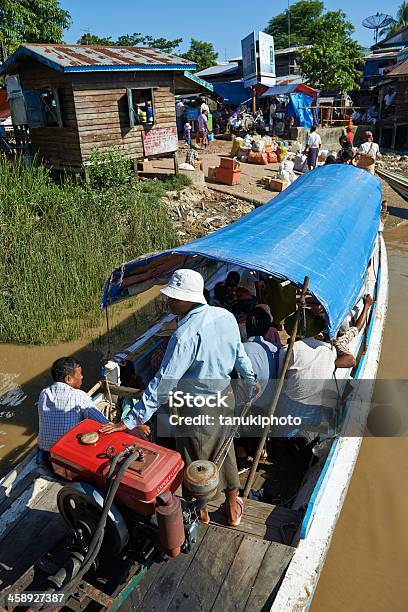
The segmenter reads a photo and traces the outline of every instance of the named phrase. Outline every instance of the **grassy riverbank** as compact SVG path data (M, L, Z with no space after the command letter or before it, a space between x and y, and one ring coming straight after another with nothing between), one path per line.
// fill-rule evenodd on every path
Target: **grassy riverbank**
M0 157L0 341L7 342L41 344L78 338L84 324L96 324L99 316L99 302L103 284L113 267L140 254L173 246L176 242L176 233L165 206L160 200L167 190L182 189L185 177L173 177L164 181L144 182L123 182L104 189L83 185L67 179L63 185L57 185L43 166L35 166L29 170L21 163L10 163Z

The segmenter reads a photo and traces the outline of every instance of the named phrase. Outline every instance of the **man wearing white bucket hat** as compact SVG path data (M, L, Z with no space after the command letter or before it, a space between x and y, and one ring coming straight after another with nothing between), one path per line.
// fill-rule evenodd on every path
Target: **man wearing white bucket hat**
M230 374L234 368L251 387L258 389L254 372L241 342L237 321L230 312L222 308L208 306L204 294L204 280L200 273L190 269L181 269L174 272L165 288L160 291L168 297L169 307L172 313L179 316L178 328L171 337L160 368L149 384L140 401L121 423L107 425L100 430L106 434L116 430L132 429L148 421L160 405L167 402L176 386L181 387L194 398L201 397L214 399L219 391L223 393L233 407L233 395L230 385ZM188 435L175 436L177 447L187 464L198 459L212 459L224 441L224 437L214 427L211 433L202 426L189 425ZM232 445L220 471L220 489L225 490L227 517L230 525L238 525L243 512L243 502L238 496L239 480L234 449ZM189 404L183 403L180 414L193 414L195 410L188 412ZM204 509L201 514L203 521L209 522L208 512Z

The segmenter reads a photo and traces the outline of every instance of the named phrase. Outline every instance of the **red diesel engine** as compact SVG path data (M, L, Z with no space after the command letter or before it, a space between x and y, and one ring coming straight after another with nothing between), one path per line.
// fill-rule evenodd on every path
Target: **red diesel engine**
M115 503L111 505L105 529L108 533L105 539L109 544L110 553L119 554L129 542L134 546L135 532L149 537L155 546L170 556L176 556L182 550L187 553L195 539L198 522L182 505L180 498L172 495L182 482L184 463L179 453L123 432L95 436L96 442L84 444L82 436L99 430L101 424L87 418L68 432L51 448L50 453L52 466L56 474L72 482L61 489L58 496L58 506L61 514L70 527L74 538L84 557L98 526L98 522L117 477L114 498Z
M115 498L115 503L134 510L138 513L147 516L155 513L157 496L166 491L174 493L182 481L184 463L179 453L138 438L125 432L117 432L107 435L100 435L98 440L95 444L87 445L81 443L80 435L96 431L102 426L97 422L87 418L65 434L51 449L51 460L53 468L56 474L68 480L88 482L103 490L111 464L111 459L126 447L134 446L141 451L139 457L128 469L123 477Z

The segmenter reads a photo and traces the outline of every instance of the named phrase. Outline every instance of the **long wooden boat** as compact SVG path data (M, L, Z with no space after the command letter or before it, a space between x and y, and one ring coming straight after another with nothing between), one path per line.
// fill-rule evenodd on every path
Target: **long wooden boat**
M402 197L408 202L408 177L399 174L394 172L386 171L382 169L377 169L376 171L378 175L383 179Z
M158 557L154 547L135 557L128 553L113 561L111 557L85 576L65 602L65 609L152 610L248 610L298 611L307 609L312 598L347 491L359 450L370 406L370 400L379 360L387 307L388 285L387 258L380 219L381 183L367 172L350 166L324 166L300 178L278 197L235 223L208 236L169 251L141 257L114 270L106 284L102 301L103 308L167 280L173 271L181 267L192 267L203 272L208 290L231 269L252 275L268 276L301 288L305 274L310 277L309 291L324 309L329 334L332 338L363 293L371 293L374 302L365 327L350 345L358 365L352 370L337 370L336 375L341 388L353 380L353 390L335 414L336 426L325 429L327 452L302 467L281 457L261 462L252 488L256 491L269 491L270 495L246 500L244 518L238 527L228 527L221 509L223 498L212 500L210 507L211 524L200 526L195 546L188 552L166 562ZM0 481L0 585L3 593L43 591L44 575L54 573L65 548L64 538L68 528L57 511L57 494L65 483L30 456ZM135 391L121 386L121 365L124 359L132 361L137 371L142 373L157 342L156 332L168 315L110 359L106 366L107 377L92 390L95 400L102 410L120 395L138 395ZM9 610L19 605L7 602ZM242 472L243 486L247 472Z

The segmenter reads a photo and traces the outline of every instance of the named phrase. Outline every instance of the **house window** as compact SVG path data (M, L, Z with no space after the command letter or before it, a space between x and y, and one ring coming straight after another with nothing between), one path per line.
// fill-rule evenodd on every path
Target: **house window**
M39 91L39 94L42 106L44 121L44 127L62 127L62 123L59 99L58 95L58 91L55 89L43 89Z
M23 90L28 124L30 128L59 127L63 127L58 93L56 89L46 88L39 90Z
M130 126L134 127L138 125L147 126L154 124L154 113L153 90L150 88L146 89L128 89L127 92L128 96L129 116Z

